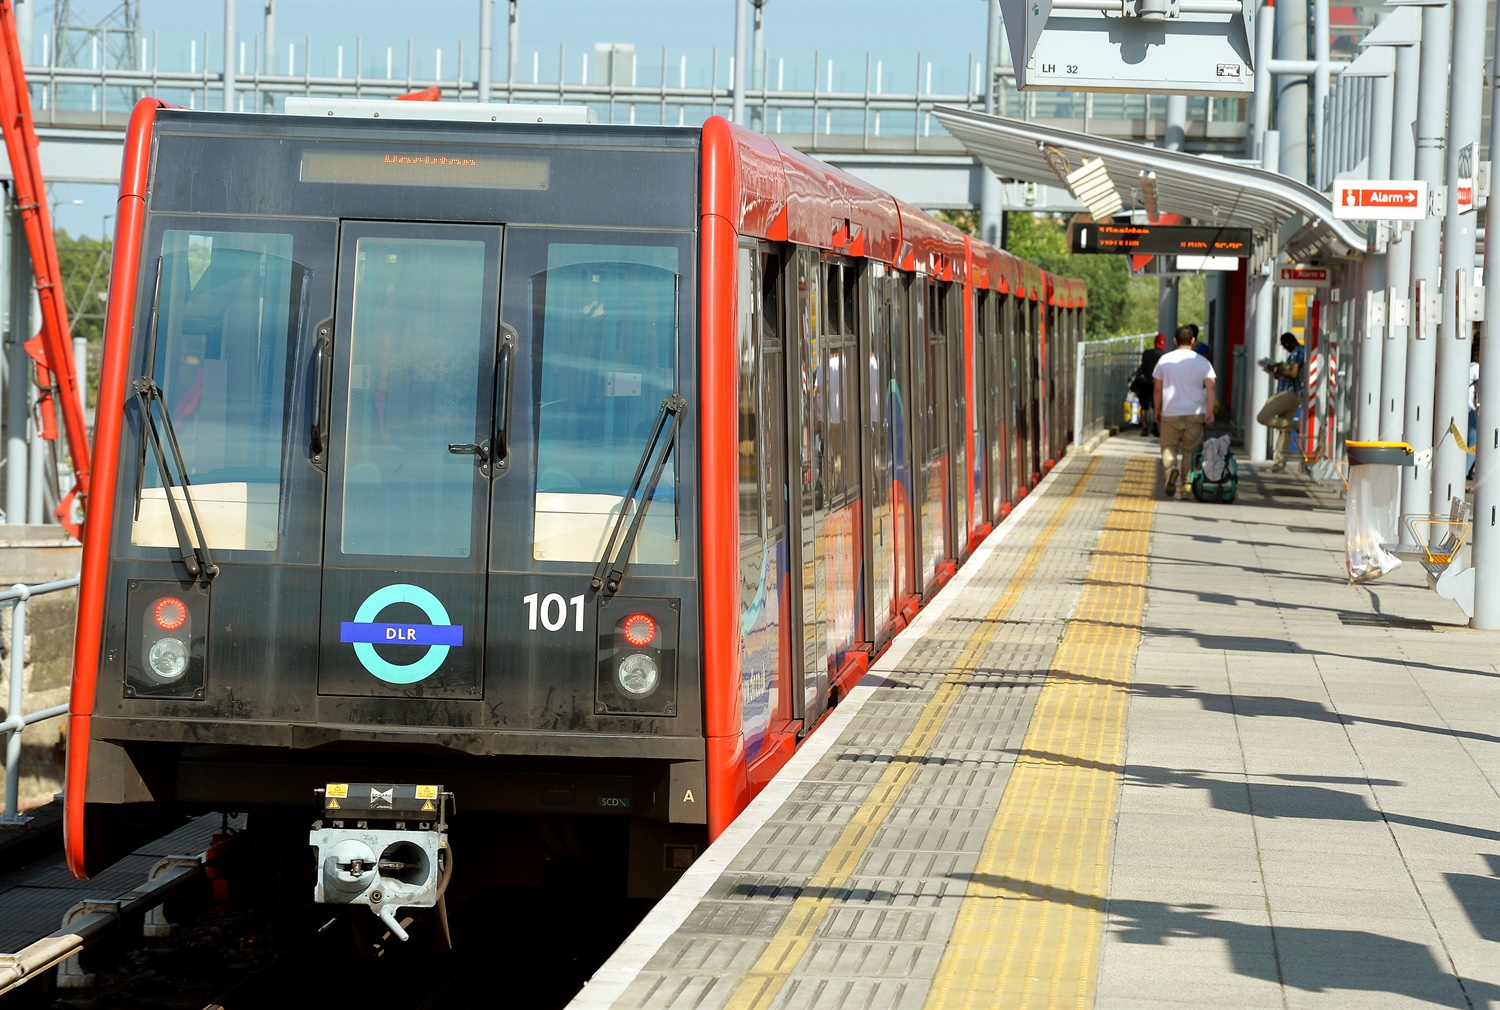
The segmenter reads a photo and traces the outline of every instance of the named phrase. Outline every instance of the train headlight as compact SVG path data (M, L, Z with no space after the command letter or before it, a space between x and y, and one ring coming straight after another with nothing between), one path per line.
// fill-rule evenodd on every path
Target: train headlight
M655 660L646 654L636 653L627 656L618 664L617 679L620 687L630 695L636 697L643 697L655 691L660 679L660 673L658 665Z
M171 682L178 680L186 671L189 659L189 652L185 643L174 637L165 637L155 642L149 650L148 661L152 671L164 681Z
M641 597L613 597L598 604L598 649L596 654L595 713L601 716L657 717L674 718L678 716L679 691L678 646L681 600Z
M123 695L127 698L190 701L206 699L206 657L208 650L209 587L205 585L158 581L128 580L126 590L127 633L125 638Z

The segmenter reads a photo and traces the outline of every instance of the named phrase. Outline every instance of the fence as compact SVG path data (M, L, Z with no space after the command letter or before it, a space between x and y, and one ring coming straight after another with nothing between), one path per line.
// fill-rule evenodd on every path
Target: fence
M1078 361L1075 429L1077 442L1082 443L1097 432L1120 426L1125 421L1123 412L1130 380L1140 365L1141 353L1156 336L1152 333L1134 335L1081 343Z
M185 39L153 32L123 64L110 65L96 52L87 66L30 65L26 68L36 120L41 126L121 126L138 98L146 93L189 108L273 111L289 94L387 98L436 85L446 100L475 101L484 93L499 102L589 104L604 123L697 126L711 114L729 114L734 101L734 59L717 49L653 49L600 45L591 50L518 52L515 67L498 67L481 86L476 47L348 38L299 40L267 54L260 36L241 41L227 101L221 46L207 35ZM986 85L983 62L970 53L925 54L790 50L768 52L747 66L743 96L749 125L763 132L809 138L801 143L817 147L821 138L862 138L865 147L902 143L902 147L957 146L931 115L934 105L984 107ZM993 84L999 114L1045 121L1111 136L1154 138L1165 130L1165 96L1017 92L1012 68L1001 67ZM1192 96L1188 105L1189 133L1220 153L1238 154L1245 135L1245 100Z
M9 662L9 706L0 725L0 732L6 736L6 785L4 814L0 814L0 825L23 824L30 819L19 812L22 733L27 726L66 714L69 705L60 704L29 714L24 713L24 698L26 651L26 621L27 603L32 597L77 587L80 577L74 576L67 579L30 586L19 584L0 594L0 604L13 606L13 616L8 654Z

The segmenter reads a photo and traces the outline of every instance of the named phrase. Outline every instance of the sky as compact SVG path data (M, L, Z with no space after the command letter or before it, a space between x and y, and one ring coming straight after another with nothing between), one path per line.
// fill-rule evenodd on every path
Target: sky
M914 67L917 54L961 67L972 57L982 61L986 43L986 0L768 0L763 11L765 46L774 58L837 54L847 61L866 52ZM719 50L722 61L734 53L735 0L519 0L519 48L523 54L536 51L555 56L560 45L580 58L598 42L633 43L639 52L684 49ZM310 34L315 51L343 42L352 53L355 37L363 39L367 53L374 45L441 44L453 51L461 39L470 64L477 62L480 0L275 0L275 32L278 50L293 42L300 48ZM163 55L170 49L169 39L208 39L207 48L216 65L223 51L224 0L139 0L142 35L150 40L155 32ZM113 211L113 195L99 187L53 186L56 225L74 234L98 236L103 228L103 216ZM235 0L236 33L247 44L264 32L264 0ZM494 58L499 68L507 50L509 2L494 0ZM98 22L119 8L118 0L71 0L75 14ZM55 4L50 0L34 0L34 34L38 42L53 26Z

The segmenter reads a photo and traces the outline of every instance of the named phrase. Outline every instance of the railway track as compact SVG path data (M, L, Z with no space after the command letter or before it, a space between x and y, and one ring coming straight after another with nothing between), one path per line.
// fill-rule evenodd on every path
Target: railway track
M409 943L381 943L382 926L361 907L334 916L326 905L286 909L265 874L266 856L232 836L157 870L155 881L102 901L77 902L74 922L0 964L0 1010L177 1010L262 1008L288 1002L288 993L307 992L308 980L321 980L322 992L338 991L341 1001L396 1009L493 1007L500 992L508 1005L543 1008L564 1006L649 908L649 903L596 893L593 873L564 874L571 888L497 888L474 894L451 909L454 950L435 950L432 930L415 929ZM28 868L36 880L60 872L59 859L48 857Z

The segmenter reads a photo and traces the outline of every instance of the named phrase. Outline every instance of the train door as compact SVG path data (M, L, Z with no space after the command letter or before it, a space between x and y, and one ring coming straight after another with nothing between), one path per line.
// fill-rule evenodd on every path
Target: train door
M790 345L786 357L786 396L790 457L797 465L797 475L788 482L789 513L793 525L792 612L799 615L800 640L793 648L800 653L801 691L794 704L795 716L803 721L804 731L811 728L826 705L828 682L827 612L820 604L818 590L823 584L826 466L822 417L827 378L825 341L821 339L822 269L816 254L800 249L793 262L795 300L791 307Z
M1006 382L1003 372L1003 346L997 326L996 307L1002 296L992 291L981 291L977 315L979 348L976 354L976 364L983 362L982 376L977 386L982 392L981 404L976 406L976 415L981 417L985 435L986 459L986 477L985 498L991 522L998 522L1003 516L1002 505L1008 501L1007 467L1009 423L1004 411Z
M776 253L747 243L738 250L739 368L738 401L739 426L740 602L742 719L748 760L754 761L770 732L785 732L794 720L795 699L800 695L801 656L791 648L795 626L791 620L788 546L788 516L785 465L787 440L782 305L782 260Z
M913 609L919 593L917 560L919 547L918 498L918 422L920 407L916 397L912 349L915 326L913 318L920 319L920 283L908 274L893 274L886 287L886 300L890 314L884 335L890 358L890 384L886 401L886 424L890 450L895 593L897 610L905 611L910 603Z
M324 695L477 700L483 692L489 476L475 453L489 438L497 338L501 227L345 222L340 230L335 317L317 335L315 449L326 463L327 489L318 686Z
M879 650L889 638L896 609L896 531L894 508L899 492L894 488L892 394L895 387L891 375L891 279L885 264L871 263L866 266L865 323L859 330L861 344L857 353L862 365L865 405L862 413L864 432L862 457L866 571L865 602L869 641Z
M1047 377L1048 419L1046 459L1056 462L1064 445L1063 409L1065 400L1065 356L1062 349L1066 341L1062 310L1054 305L1047 307L1044 348Z
M968 405L970 401L966 315L964 305L966 288L960 284L943 284L939 292L945 310L941 315L946 354L946 373L947 394L941 402L945 405L947 435L950 454L949 494L951 526L949 555L960 561L967 557L971 513L969 487L971 483L970 468Z
M952 450L951 360L949 355L948 322L951 305L947 299L947 285L930 280L927 286L928 308L923 338L924 396L926 431L924 472L928 478L923 512L924 586L930 589L945 560L950 556L954 535L953 485L955 481Z
M1028 397L1028 417L1030 424L1028 484L1039 481L1042 474L1045 422L1044 410L1045 394L1044 375L1042 371L1044 341L1041 329L1041 311L1037 301L1028 299L1023 302L1022 313L1026 323L1025 346L1029 384Z
M983 342L980 326L981 305L977 288L964 287L968 308L966 313L965 360L967 401L968 445L971 460L968 498L971 503L971 526L979 526L992 517L985 496L987 461L985 412L983 408L984 375ZM970 537L966 532L963 541L966 554Z
M830 673L836 675L847 667L851 652L865 642L863 595L864 546L861 457L862 427L860 364L858 333L862 327L860 265L852 259L826 258L823 262L823 303L820 317L826 381L820 384L824 395L819 419L824 460L824 482L821 506L824 512L824 562L818 594L826 616Z
M1016 468L1013 472L1013 493L1019 499L1030 488L1035 459L1032 455L1032 429L1035 425L1035 418L1032 412L1032 390L1031 339L1028 328L1031 321L1031 305L1024 294L1012 294L1010 301L1010 338L1011 406L1014 410L1016 439Z

